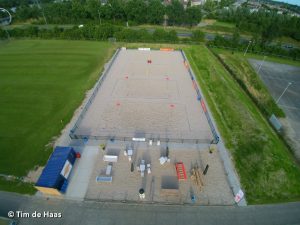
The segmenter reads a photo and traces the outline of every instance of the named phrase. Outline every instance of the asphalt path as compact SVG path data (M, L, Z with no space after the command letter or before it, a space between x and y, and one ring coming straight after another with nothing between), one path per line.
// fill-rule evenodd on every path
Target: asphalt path
M104 225L115 224L146 225L150 224L165 225L181 225L185 224L192 225L199 225L203 224L208 225L233 225L237 224L248 225L300 225L300 203L291 203L275 205L265 205L238 207L238 206L200 206L171 205L139 204L99 202L87 202L58 199L49 199L41 197L32 197L4 192L0 192L0 211L2 215L12 210L16 215L19 210L19 216L23 215L23 218L13 218L21 224L29 224L33 225L48 224L54 225L59 224L82 224L86 225L95 224ZM61 218L44 218L44 216L59 215L61 212ZM34 212L41 213L41 218L32 218ZM29 213L29 219L25 213Z

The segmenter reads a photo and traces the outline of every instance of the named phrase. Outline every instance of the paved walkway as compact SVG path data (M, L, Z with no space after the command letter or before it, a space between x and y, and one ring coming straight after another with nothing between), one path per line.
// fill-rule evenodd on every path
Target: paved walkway
M192 225L196 224L215 225L219 224L224 225L236 225L240 224L245 225L300 225L300 203L293 203L274 205L268 205L237 207L232 206L216 207L170 206L160 205L136 204L108 203L87 202L53 199L48 200L44 198L34 197L30 197L4 192L0 192L0 216L5 216L10 209L14 211L19 210L30 213L35 211L40 212L48 211L53 213L55 212L62 213L62 218L25 218L19 219L15 218L21 225L48 224L54 225L59 224L75 225L80 224L88 225L93 224L105 225L114 224L120 225L125 224L131 225L140 224L146 225L151 224L159 225L176 224L180 225L185 224Z
M75 162L75 164L73 170L71 174L70 182L65 196L68 199L74 199L83 200L86 194L88 187L91 175L92 175L95 163L97 158L99 154L99 150L97 146L86 146L82 149L82 151L80 147L74 147L77 152L81 152L81 158Z

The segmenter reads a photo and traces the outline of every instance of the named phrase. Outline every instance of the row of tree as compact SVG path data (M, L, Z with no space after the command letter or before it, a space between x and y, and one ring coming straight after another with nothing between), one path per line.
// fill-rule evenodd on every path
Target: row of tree
M19 6L16 11L15 18L20 21L25 21L31 19L35 19L42 18L42 12L50 24L74 24L92 22L100 23L103 21L123 22L128 22L135 24L143 24L147 23L152 24L162 24L166 18L169 25L188 25L190 26L198 24L201 20L202 15L200 6L189 6L185 9L179 0L172 0L172 2L166 6L161 0L151 0L147 1L143 0L95 0L72 0L68 1L56 1L43 3L41 8L41 4L24 4Z
M221 21L235 23L237 28L241 31L247 31L261 36L262 41L266 42L270 42L277 37L286 36L290 37L296 40L300 41L300 18L293 16L276 13L278 12L261 9L256 12L251 12L249 8L245 7L240 7L236 9L228 9L218 10L210 16Z
M248 52L250 52L269 55L273 55L292 58L295 60L299 60L300 58L300 49L296 48L287 50L282 47L281 43L277 43L276 45L271 44L267 45L260 39L255 39L253 38L250 43L248 42L244 42L240 41L240 37L238 32L235 32L233 36L230 38L226 38L222 36L218 35L214 38L214 40L208 42L209 47L210 46L214 46L218 47L231 49L233 52L236 51L245 51L248 47Z
M131 42L156 42L179 43L195 43L204 42L204 33L199 30L193 31L192 36L188 38L178 38L177 34L175 30L166 31L163 29L155 29L154 31L143 29L135 29L109 24L96 25L94 24L88 24L81 28L77 26L70 28L55 27L50 29L40 28L37 26L30 26L26 29L20 28L15 28L8 31L10 37L19 38L31 38L54 39L88 40L99 40L106 41L111 38L118 41ZM251 42L241 42L239 33L235 32L232 37L228 38L217 35L214 40L208 42L208 45L213 46L226 47L234 50L243 51L249 46L248 51L252 52L285 56L300 60L300 49L291 49L287 50L283 48L279 42L277 45L265 45L262 40L253 38ZM6 39L9 35L2 29L0 29L0 39Z
M135 29L125 28L121 26L115 26L110 24L96 25L92 24L88 24L81 28L75 26L72 28L63 28L55 27L52 29L42 29L36 26L30 26L26 29L20 28L15 28L8 31L10 37L17 38L31 38L54 39L60 39L83 40L99 40L106 41L109 39L116 39L117 41L132 42L165 42L169 43L188 42L197 42L204 41L204 33L198 30L193 32L191 38L179 39L175 30L167 31L163 29L156 29L152 32L148 31L145 29ZM9 36L4 30L0 29L0 39L5 39Z

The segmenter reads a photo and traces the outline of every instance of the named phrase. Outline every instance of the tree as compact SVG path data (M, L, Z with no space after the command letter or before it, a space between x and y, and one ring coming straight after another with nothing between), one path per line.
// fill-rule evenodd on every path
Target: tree
M211 12L216 9L217 5L217 2L214 0L206 0L206 1L203 7L206 11Z
M280 36L280 34L279 27L277 23L273 23L269 24L265 29L263 29L261 36L263 44L265 44L272 41L274 39L279 36Z
M124 20L126 19L126 15L124 7L124 2L121 1L123 0L109 0L108 3L109 4L110 4L112 11L112 16L115 22L116 19L120 20Z
M16 14L16 18L19 20L25 21L29 19L38 19L40 15L40 11L36 5L35 7L35 5L31 7L27 5L23 5L17 9Z
M221 0L219 4L219 7L222 8L227 7L234 3L236 1L232 0Z
M238 29L235 29L235 30L231 39L232 45L232 47L236 47L235 48L239 45L240 39L240 35Z
M198 24L201 20L202 16L201 12L201 8L198 6L194 6L192 7L188 7L185 12L185 23L189 25L190 26L192 26Z
M95 20L99 20L99 12L101 5L99 0L87 0L86 5L86 10L89 14L91 18Z
M199 42L203 42L204 40L205 35L202 31L198 30L196 30L192 32L191 40L192 39L194 41Z
M160 0L150 0L149 3L147 13L147 22L151 24L161 24L163 21L165 12L165 8L163 4L162 4Z
M99 11L100 13L101 18L108 20L112 19L113 17L113 11L111 5L107 4L106 4L102 6L101 6Z
M84 5L82 0L72 0L72 6L71 4L72 9L72 13L73 17L76 22L80 22L87 17L87 12L85 10Z
M130 20L139 23L139 24L146 23L147 14L145 1L143 0L131 0L127 2L126 1L125 10L127 16L127 20Z
M178 41L178 39L177 32L174 30L172 30L168 32L167 39L165 40L172 42L173 43Z
M0 39L6 39L7 37L7 36L6 32L2 29L1 28L0 26Z
M184 9L182 4L177 0L172 0L171 4L167 6L166 10L168 18L168 23L171 25L179 25L183 24L184 20Z
M164 30L160 28L158 29L156 29L153 34L153 39L156 41L163 41L167 39L166 36L167 38L167 32Z
M104 24L96 27L94 37L98 40L106 40L111 37L113 37L114 33L114 29L113 25L109 24Z

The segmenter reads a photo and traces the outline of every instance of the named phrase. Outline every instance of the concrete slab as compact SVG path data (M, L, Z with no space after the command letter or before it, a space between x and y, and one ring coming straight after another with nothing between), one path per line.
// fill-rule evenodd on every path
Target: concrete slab
M81 158L76 161L70 178L70 182L65 195L65 198L76 199L84 199L84 197L88 188L89 181L94 168L94 167L96 160L99 156L99 151L98 147L94 146L87 146L82 149L78 147L74 147L76 151L82 152L81 153Z

